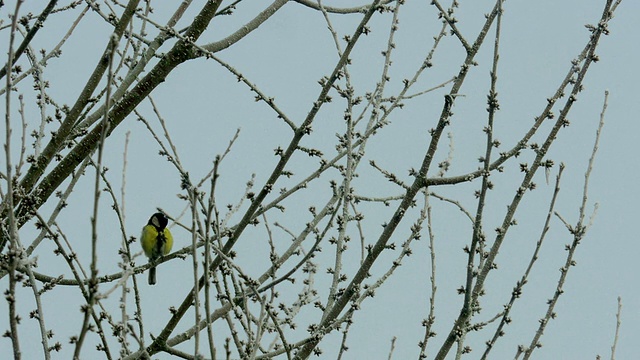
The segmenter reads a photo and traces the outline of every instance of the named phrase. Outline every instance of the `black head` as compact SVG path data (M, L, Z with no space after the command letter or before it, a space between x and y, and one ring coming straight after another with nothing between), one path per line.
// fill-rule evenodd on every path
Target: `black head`
M168 222L168 218L162 213L159 212L152 215L148 222L149 225L153 225L156 229L162 230L167 226Z

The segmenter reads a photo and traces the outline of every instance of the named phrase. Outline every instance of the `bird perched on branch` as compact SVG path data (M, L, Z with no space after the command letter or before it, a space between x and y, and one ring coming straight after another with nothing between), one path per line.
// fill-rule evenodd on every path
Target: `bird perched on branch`
M173 243L173 238L170 230L166 227L168 223L167 217L162 213L159 212L152 215L147 224L143 227L141 237L141 245L152 266L149 270L148 281L149 285L156 285L156 262L163 256L168 254L171 250Z

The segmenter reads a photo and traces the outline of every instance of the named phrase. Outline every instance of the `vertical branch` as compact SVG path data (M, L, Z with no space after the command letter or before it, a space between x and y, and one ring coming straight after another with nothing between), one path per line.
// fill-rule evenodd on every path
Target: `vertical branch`
M195 324L199 324L201 315L200 312L200 303L198 293L200 289L198 270L199 265L198 262L198 234L196 217L197 219L197 201L198 193L195 187L189 185L188 191L191 204L191 215L192 219L191 226L191 233L192 237L191 252L193 269L194 289L194 302L193 304L194 308ZM194 358L198 358L199 348L199 331L196 331L194 335L195 340L194 343Z
M209 348L209 352L212 359L216 359L216 351L212 327L210 283L211 243L213 236L219 237L219 214L215 199L215 193L217 182L219 176L218 169L221 158L221 156L216 156L214 163L213 174L210 181L211 185L208 206L206 214L206 221L204 243L204 275L205 316L207 327L207 336ZM210 234L210 230L213 226L214 234Z
M475 264L476 254L486 239L482 229L484 209L488 190L493 187L489 179L492 150L494 146L493 141L494 119L496 113L499 109L498 95L496 90L497 78L497 70L499 58L499 44L501 31L502 7L502 0L499 0L496 21L496 29L492 69L490 74L491 82L488 98L488 106L487 110L489 114L486 127L484 129L486 136L486 148L483 160L484 164L483 169L481 189L477 193L478 201L475 218L473 226L473 234L471 244L468 255L466 281L463 308L463 312L471 314L474 312L478 304L472 303L472 298L473 282L478 273ZM479 255L480 259L482 259L482 254Z
M43 351L45 360L49 360L51 357L50 350L48 342L49 334L46 329L45 322L44 308L42 307L41 292L37 286L37 282L31 265L28 261L25 265L26 270L29 277L29 283L33 291L34 297L36 303L37 311L36 317L39 324L39 328L41 336L41 343L43 347Z
M126 131L123 155L123 165L121 181L120 196L120 208L118 212L121 220L122 232L123 235L122 240L123 257L125 266L128 266L132 263L131 254L128 240L124 233L125 225L126 203L125 204L126 173L128 162L128 149L130 137L130 131ZM127 294L129 293L128 282L122 282L121 303L121 321L122 325L120 337L122 338L121 344L123 353L129 353L127 339L127 335L129 331L128 324L129 319L127 311ZM135 282L134 285L134 290L137 296L138 290ZM138 314L141 314L139 307L138 309Z
M39 220L39 223L47 232L56 245L56 253L62 256L69 267L76 281L76 285L86 302L89 303L89 292L84 285L89 283L86 273L80 261L73 250L66 236L58 226L58 231L54 232L38 212L33 215ZM112 359L109 349L107 340L105 336L105 332L101 325L100 318L92 310L90 313L97 328L96 332L100 337L102 344L98 345L98 349L104 351L106 359ZM77 343L78 339L75 335L69 340L73 343ZM66 251L59 238L62 237L69 252ZM59 348L58 342L55 347Z
M432 331L433 324L435 323L435 298L437 289L436 280L436 261L435 240L435 236L432 225L432 219L431 206L429 200L429 195L427 192L425 195L427 222L427 229L429 237L429 251L431 267L430 270L430 278L431 294L429 298L429 313L426 319L421 323L425 328L425 333L423 339L419 344L420 350L419 358L421 359L426 358L426 348L431 337L435 336L435 332Z
M586 213L586 207L588 196L587 197L590 176L593 169L593 165L595 161L595 157L599 148L599 141L601 136L601 132L604 124L606 109L607 111L608 103L609 92L610 91L606 90L604 96L604 100L602 108L600 115L599 125L596 131L596 136L594 144L591 155L588 162L588 167L585 173L584 178L583 193L582 202L579 210L580 216L577 227L581 231L581 229L586 227L584 224L584 220Z
M15 167L16 171L16 177L20 177L22 167L25 163L24 159L27 151L26 148L26 139L27 121L24 106L23 96L19 94L18 99L20 106L18 111L20 115L21 121L21 128L22 130L21 139L20 156L18 162Z
M325 314L331 309L336 298L336 293L338 292L342 266L342 253L345 249L344 243L347 229L347 224L351 219L349 208L352 204L353 198L353 190L351 187L352 178L364 150L362 146L358 155L354 154L354 140L353 135L354 131L353 108L354 101L353 96L353 89L347 67L345 63L344 70L347 84L346 86L347 90L341 93L346 95L348 102L344 117L347 123L347 128L345 133L344 144L346 155L346 166L342 188L343 204L342 215L338 219L339 232L336 244L336 260L334 265L332 282L327 303L325 310ZM372 113L372 117L368 127L373 123L373 119L377 118L381 107L383 93L386 85L390 78L388 72L392 62L391 57L392 52L395 47L394 36L398 28L398 19L400 7L405 2L398 0L394 8L387 44L387 49L383 52L385 59L380 81L376 86L374 104L375 109ZM339 55L343 55L339 45L336 40L336 36L327 14L319 1L319 3L334 38ZM364 260L364 255L365 247L362 245L362 257L361 264Z
M91 240L91 263L90 267L91 273L91 277L89 281L88 296L88 300L84 312L84 318L82 327L74 353L74 358L80 358L80 352L89 327L89 321L93 311L93 305L95 304L98 290L98 283L97 279L98 271L97 266L98 256L97 251L98 231L97 226L100 194L101 190L100 185L100 181L102 169L102 161L104 150L104 143L110 126L109 113L105 110L102 122L102 130L100 140L98 144L98 155L96 165L96 175L94 187L94 199L93 214L91 218L92 235ZM108 68L108 75L106 95L105 101L108 109L111 99L111 86L113 75L113 62L116 52L117 43L119 38L115 36L111 36L108 48L112 50L109 55Z
M23 252L19 243L16 220L14 213L14 194L11 151L11 96L12 80L10 72L6 78L5 125L5 142L4 146L6 165L7 194L6 198L9 205L9 209L7 219L7 231L9 238L9 247L7 263L9 274L9 289L6 297L9 307L9 312L10 334L13 349L14 359L19 360L21 357L20 345L18 337L18 326L19 318L16 307L16 285L19 280L16 273L18 265L23 256ZM19 12L23 1L17 0L12 19L8 52L7 69L11 69L13 62L13 45L17 28L17 21Z
M335 299L335 296L338 291L341 280L342 262L342 253L346 250L345 239L350 215L349 206L353 198L351 186L351 182L354 170L354 164L352 144L353 128L353 124L351 116L347 116L346 143L347 150L346 169L345 169L342 194L343 199L342 204L342 213L337 222L339 234L335 244L336 250L332 281L329 292L326 309L330 309Z

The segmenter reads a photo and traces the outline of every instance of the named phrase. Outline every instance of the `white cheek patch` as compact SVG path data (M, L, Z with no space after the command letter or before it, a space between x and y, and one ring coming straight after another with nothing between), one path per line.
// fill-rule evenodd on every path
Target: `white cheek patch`
M153 225L157 228L161 227L160 226L159 222L157 218L158 217L153 217L152 222Z

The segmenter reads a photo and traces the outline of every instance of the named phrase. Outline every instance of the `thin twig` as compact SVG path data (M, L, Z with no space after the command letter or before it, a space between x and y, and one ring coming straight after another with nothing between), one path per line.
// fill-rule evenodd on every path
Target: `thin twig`
M615 360L615 354L619 337L619 332L621 324L621 319L622 303L621 298L622 297L618 296L617 301L618 301L618 305L616 315L616 323L615 334L612 346L611 347L611 360Z
M549 300L547 312L544 317L540 320L540 324L528 348L525 349L523 360L528 360L531 356L534 350L539 347L539 340L542 336L547 325L550 320L555 318L554 308L557 303L559 298L564 292L563 288L569 272L572 267L576 265L576 261L573 259L577 248L586 235L587 228L583 223L585 216L587 199L588 199L588 185L598 147L599 140L601 135L601 130L604 124L604 114L607 106L608 96L608 92L605 92L605 97L598 127L591 156L586 170L582 198L582 202L579 208L578 219L576 225L572 227L564 221L573 239L572 243L566 246L566 250L568 251L565 263L560 269L561 274L556 287L553 297ZM612 2L609 1L602 17L610 18L611 14L608 9Z

